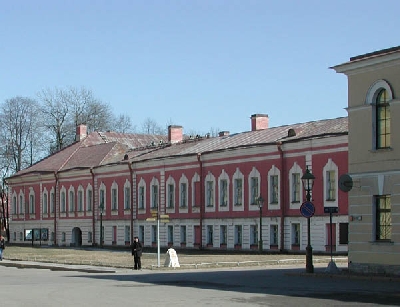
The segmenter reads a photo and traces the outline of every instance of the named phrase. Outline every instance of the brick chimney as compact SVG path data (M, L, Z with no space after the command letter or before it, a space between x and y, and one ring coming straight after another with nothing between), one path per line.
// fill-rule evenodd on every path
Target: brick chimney
M84 139L87 135L87 126L83 124L81 124L76 127L76 141L80 141Z
M251 131L261 130L266 129L268 128L269 120L269 118L267 114L254 114L252 115L251 116Z
M175 125L172 125L168 126L168 140L171 144L175 143L182 142L183 138L183 127L181 126Z

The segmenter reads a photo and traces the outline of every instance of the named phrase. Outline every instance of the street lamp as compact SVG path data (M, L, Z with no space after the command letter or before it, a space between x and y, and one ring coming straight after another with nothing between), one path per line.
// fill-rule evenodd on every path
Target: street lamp
M260 195L258 199L257 198L257 203L259 207L259 216L260 220L259 227L259 251L261 254L263 249L262 234L262 209L264 202L264 200L261 195Z
M311 191L314 183L315 177L309 170L308 165L305 173L302 177L301 179L303 184L303 186L306 192L306 203L307 203L309 207L314 208L313 204L311 202ZM311 215L307 217L307 237L306 258L306 272L309 273L313 273L314 271L312 256L312 247L310 242L311 240L310 219L310 218L313 213L313 211Z
M104 205L102 203L99 207L100 213L100 247L103 247L103 227L102 222L104 209Z

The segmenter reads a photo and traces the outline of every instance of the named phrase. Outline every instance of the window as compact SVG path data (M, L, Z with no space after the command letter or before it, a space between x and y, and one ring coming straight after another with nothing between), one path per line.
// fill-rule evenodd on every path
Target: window
M187 184L185 183L181 183L180 186L180 192L181 196L180 203L180 207L187 207Z
M348 223L339 223L339 244L348 244Z
M153 244L157 243L157 227L156 225L152 225L151 228L152 242Z
M83 192L84 191L80 190L78 192L78 211L81 212L83 211Z
M117 226L113 226L112 229L112 244L115 245L117 244Z
M19 200L19 204L20 208L19 212L20 214L25 212L24 211L23 209L24 207L23 203L24 205L23 197L24 196L20 195Z
M257 200L259 196L258 185L258 177L252 177L250 178L251 182L251 203L252 205L256 205L257 204Z
M130 204L131 200L130 193L131 193L130 191L130 187L125 187L124 190L124 208L125 210L130 209Z
M23 232L20 232L19 235L19 240L22 241L23 239Z
M152 185L152 208L158 208L158 185Z
M300 202L300 173L292 173L292 203Z
M92 191L90 188L88 191L87 189L87 210L88 212L92 211L93 196Z
M186 243L186 226L180 226L180 239L181 243L187 244Z
M250 228L250 244L253 245L257 245L258 243L258 236L259 238L258 231L258 225L251 225Z
M13 198L12 204L13 202L13 214L17 214L17 198L15 195Z
M387 196L375 196L376 206L376 240L391 240L391 201L390 196L386 195Z
M386 89L382 89L378 94L375 102L376 104L376 149L389 148L390 146L390 133L391 135L390 126L390 112L387 93Z
M300 224L298 223L293 223L291 229L292 227L292 245L300 245Z
M326 171L326 193L327 201L334 201L336 198L336 186L335 171L330 170L332 171Z
M69 210L70 212L74 212L75 210L74 194L73 190L72 192L71 190L69 193Z
M228 192L227 194L228 188L228 183L226 179L222 179L224 180L220 180L220 206L222 206L224 207L228 205Z
M130 244L130 226L126 225L125 226L124 234L125 240L124 238L125 244Z
M35 212L35 205L34 196L32 193L29 197L30 211L31 214L34 214Z
M213 225L207 225L207 244L209 245L213 245Z
M62 232L62 236L61 241L64 242L66 241L66 233L64 232Z
M173 208L174 206L174 184L168 184L168 202L167 207L169 208Z
M144 190L144 186L140 186L139 189L139 209L144 209L144 196L145 192Z
M206 182L207 188L207 199L206 204L207 202L207 207L213 207L214 205L214 195L213 186L214 182L212 181L208 181Z
M172 225L168 225L168 244L173 244L173 227Z
M93 236L91 231L89 231L87 237L88 243L92 243L92 240Z
M114 211L118 209L117 200L117 190L116 188L112 188L111 192L112 200L112 210L114 210Z
M278 245L278 225L270 225L270 245Z
M227 244L227 226L225 225L221 225L220 228L220 244Z
M235 225L235 245L241 245L242 243L242 226L240 225Z
M103 210L103 212L106 208L105 207L105 193L104 189L101 189L100 192L100 208L104 209Z
M43 209L43 214L47 214L48 212L48 204L47 193L44 193L43 196L43 206L42 211Z
M277 204L278 202L278 175L271 175L270 178L270 203L273 204Z
M241 179L235 179L234 182L234 204L237 205L242 205L242 190L243 180Z
M13 234L13 241L16 241L17 239L17 235L15 231Z
M55 211L54 201L55 199L55 194L56 193L52 192L50 194L50 209L51 213L54 213Z
M144 234L145 234L144 227L145 226L141 225L139 227L139 232L138 236L140 241L142 244L143 246L144 244L145 241L143 240L145 239Z

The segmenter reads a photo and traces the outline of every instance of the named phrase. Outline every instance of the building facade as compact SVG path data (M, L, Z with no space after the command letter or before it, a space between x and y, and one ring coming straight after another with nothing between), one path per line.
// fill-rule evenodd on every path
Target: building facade
M349 269L356 272L377 273L393 273L400 274L400 151L400 134L396 133L400 128L400 96L400 46L354 57L348 62L333 67L336 72L345 74L348 78L348 108L349 130L349 171L353 181L353 187L349 194Z
M338 189L338 177L348 172L348 152L347 118L338 118L278 127L268 127L268 115L255 113L251 118L251 131L233 134L223 130L217 137L184 136L182 126L169 126L168 137L157 136L137 144L146 137L135 135L119 135L111 132L83 134L84 127L77 127L77 142L68 147L7 179L12 212L10 226L11 242L24 244L125 246L132 242L132 237L137 235L146 247L155 246L159 239L161 247L201 249L258 250L261 238L263 251L304 251L307 244L307 219L300 214L300 207L306 196L300 179L308 166L316 178L312 193L312 199L316 207L315 214L311 219L311 238L314 251L327 252L332 244L334 252L347 252L348 215L347 194ZM329 216L323 212L326 206L339 208L334 217L332 237L330 233ZM156 216L162 218L157 230ZM260 213L263 226L260 230Z

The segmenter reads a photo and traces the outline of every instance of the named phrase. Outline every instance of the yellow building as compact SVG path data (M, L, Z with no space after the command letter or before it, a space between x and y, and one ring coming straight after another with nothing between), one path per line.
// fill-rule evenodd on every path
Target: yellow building
M400 98L400 46L352 57L348 62L332 67L336 72L345 74L348 78L349 159L349 173L353 182L353 187L349 192L349 270L355 272L400 274Z

